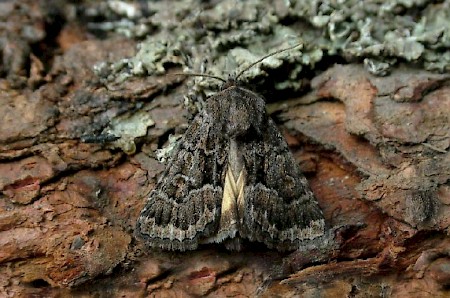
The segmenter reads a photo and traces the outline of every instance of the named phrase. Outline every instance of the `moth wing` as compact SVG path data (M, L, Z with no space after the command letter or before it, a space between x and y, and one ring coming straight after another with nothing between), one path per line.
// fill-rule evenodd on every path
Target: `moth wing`
M280 250L291 250L299 248L304 240L316 238L324 234L324 221L322 212L310 188L306 179L300 170L297 162L290 151L283 136L269 117L261 140L249 142L244 152L244 158L246 163L247 177L243 206L243 221L241 234L251 241L257 241L265 243L270 249L274 247Z
M214 134L213 121L204 112L196 117L172 153L163 175L157 185L148 198L136 224L136 234L144 240L149 247L157 247L168 250L191 250L197 248L199 241L203 238L207 238L213 235L217 230L220 218L220 210L223 193L222 182L223 178L214 173L222 173L227 153L220 149L227 145L219 144L220 139Z

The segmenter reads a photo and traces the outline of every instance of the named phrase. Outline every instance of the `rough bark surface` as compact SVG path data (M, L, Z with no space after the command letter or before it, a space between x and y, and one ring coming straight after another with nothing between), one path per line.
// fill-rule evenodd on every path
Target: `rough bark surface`
M26 2L27 11L17 9L13 1L0 3L1 16L7 25L2 38L0 92L0 297L63 297L67 296L102 297L199 297L257 296L266 297L445 297L450 295L450 239L448 235L450 220L450 76L430 72L404 65L385 77L371 76L361 64L331 65L310 80L310 91L299 97L274 101L268 106L310 182L329 227L349 226L336 236L339 245L331 250L313 249L306 252L281 253L261 248L239 252L229 252L219 245L210 245L190 253L147 251L140 240L133 237L134 224L147 196L165 166L155 159L153 152L173 133L182 133L189 122L182 98L188 91L180 77L167 75L134 78L115 86L102 84L92 70L97 63L133 56L136 51L136 42L118 35L102 39L88 33L79 20L60 23L50 12ZM121 117L142 124L144 133L132 138L130 151L110 147L108 142L87 143L80 141ZM33 33L34 39L25 38L19 33L25 27Z

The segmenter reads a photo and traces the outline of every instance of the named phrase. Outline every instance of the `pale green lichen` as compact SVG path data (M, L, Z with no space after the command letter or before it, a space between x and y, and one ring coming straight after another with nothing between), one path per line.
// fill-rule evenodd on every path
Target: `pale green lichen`
M180 138L181 140L181 135L176 136L170 135L169 136L168 145L156 151L156 158L161 162L166 162L170 156L172 151L178 146L179 142Z
M145 136L147 133L147 129L155 124L155 123L149 115L147 111L142 110L131 114L133 115L125 114L117 117L112 120L108 128L105 129L103 133L121 137L112 143L112 147L121 148L125 153L129 154L133 154L136 150L136 146L135 142L136 138Z
M321 35L326 43L322 44L324 51L343 56L348 59L361 57L367 59L365 64L372 73L380 75L386 75L393 64L399 61L412 61L416 63L422 63L426 69L443 72L450 69L449 49L450 21L450 1L444 1L440 3L432 3L425 1L402 0L381 2L376 0L370 1L349 0L340 2L332 1L296 1L290 2L292 7L289 11L292 17L306 18L312 25L321 30ZM309 40L314 44L314 40Z
M129 18L136 28L151 23L157 30L148 33L146 39L142 41L135 56L110 66L110 74L108 79L123 80L130 76L163 74L169 65L178 65L190 72L204 72L225 78L263 55L298 42L303 42L303 47L284 54L269 58L260 65L248 71L243 78L247 80L268 76L267 72L290 64L290 71L285 77L275 78L276 89L300 89L298 81L305 67L312 69L317 63L331 55L340 56L349 61L363 61L368 70L377 75L387 75L392 66L402 61L423 64L426 69L444 72L449 70L450 60L450 0L438 4L417 0L400 0L385 2L376 0L318 1L262 1L253 0L245 1L223 0L212 6L196 0L173 1L170 11L165 1L143 3L114 1L105 6L109 13ZM207 80L201 84L210 86L216 84ZM144 13L139 8L153 13Z

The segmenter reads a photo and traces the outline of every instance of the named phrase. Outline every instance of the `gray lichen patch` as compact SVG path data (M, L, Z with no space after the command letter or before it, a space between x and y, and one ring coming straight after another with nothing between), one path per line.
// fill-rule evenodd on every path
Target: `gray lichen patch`
M185 1L173 6L174 10L168 11L157 3L149 4L154 12L152 18L165 21L159 23L158 31L151 35L141 42L135 56L109 64L100 64L95 67L97 74L103 79L110 81L122 81L131 76L143 76L164 74L166 69L172 65L178 65L188 72L207 73L226 78L230 74L234 73L268 53L302 42L299 34L295 29L280 24L280 19L275 15L273 10L262 1L250 1L246 2L224 1L213 7L203 7L195 1ZM294 88L298 85L295 81L302 68L302 62L311 65L319 61L322 56L321 50L317 56L317 49L313 51L308 47L304 52L300 47L290 52L278 55L267 60L262 64L245 74L244 79L252 79L258 77L268 77L267 71L277 69L286 64L292 64L291 70L292 85L284 83L281 88ZM217 83L201 79L200 85L211 87Z
M162 162L166 162L171 155L172 155L172 151L179 145L179 140L181 139L181 135L174 136L169 134L168 145L162 148L157 150L156 155L157 159Z
M130 115L122 115L113 119L110 124L108 128L103 133L114 135L120 138L112 143L113 146L120 148L126 153L131 154L135 153L136 149L135 139L139 137L144 137L147 133L147 129L156 123L152 120L147 111L140 111Z
M424 65L426 69L443 72L449 70L449 44L450 24L448 20L450 16L450 1L445 1L440 4L434 4L427 1L390 1L386 2L372 1L361 1L353 0L340 4L333 1L310 2L306 1L297 1L290 13L295 16L308 19L314 27L322 29L322 35L325 49L329 52L338 54L350 58L357 58L362 57L367 59L368 70L377 75L387 74L386 68L400 61L416 62Z
M206 73L226 78L230 74L235 73L261 56L296 43L301 43L303 47L270 58L245 74L243 80L263 79L270 76L271 71L283 69L283 76L271 76L275 88L281 90L289 89L298 90L301 86L298 81L305 69L313 69L317 63L331 56L339 56L348 61L361 60L369 72L382 76L389 73L392 66L405 61L424 65L425 69L442 72L449 70L450 56L449 46L450 22L450 1L434 4L419 0L393 1L386 2L353 0L344 2L328 1L277 1L273 2L257 0L243 2L230 0L219 1L213 5L195 0L175 1L169 11L164 2L128 2L114 1L108 4L99 4L98 8L107 6L106 18L113 16L123 22L107 30L119 32L125 18L135 25L125 34L136 38L145 36L135 56L109 65L108 80L123 80L131 76L161 75L172 65L181 66L185 72ZM203 90L219 84L208 79L198 78L196 84ZM144 35L130 34L150 22L154 30Z

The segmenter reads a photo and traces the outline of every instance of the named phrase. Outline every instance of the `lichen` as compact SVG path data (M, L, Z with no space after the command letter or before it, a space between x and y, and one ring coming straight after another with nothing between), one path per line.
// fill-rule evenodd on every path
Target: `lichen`
M144 137L147 133L147 129L155 124L155 123L146 111L142 110L131 115L125 114L117 117L112 120L109 126L103 133L119 137L120 138L112 142L112 146L122 149L125 153L130 154L135 153L136 149L135 139L139 137Z
M135 56L109 65L109 79L124 80L130 76L161 75L172 65L178 65L188 72L207 73L226 78L267 53L301 42L303 47L269 58L243 76L244 80L269 77L271 71L283 68L285 76L270 77L276 89L300 89L299 79L305 69L312 69L319 62L331 56L339 56L348 61L362 61L368 71L376 75L387 75L392 67L400 62L411 62L422 64L428 70L443 72L450 70L450 29L450 1L434 4L424 0L402 0L383 2L372 0L362 2L358 0L338 1L267 1L257 0L245 1L223 0L214 5L195 0L175 1L168 11L166 2L130 2L126 4L118 1L97 5L106 9L105 16L114 16L117 26L108 30L119 32L125 17L135 25L126 34L137 38L144 35L131 34L146 24L152 24L153 32L148 31ZM207 88L218 83L202 78L196 82ZM97 29L102 27L97 23Z

